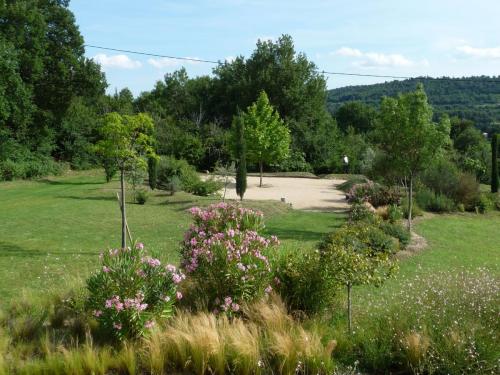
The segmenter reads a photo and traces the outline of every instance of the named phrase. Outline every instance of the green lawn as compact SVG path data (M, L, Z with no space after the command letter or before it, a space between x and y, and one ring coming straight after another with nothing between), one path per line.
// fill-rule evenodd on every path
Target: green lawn
M120 245L120 215L116 197L118 185L117 181L105 184L102 171L74 172L62 177L54 177L37 181L20 181L0 183L0 282L0 301L13 297L24 288L42 290L54 287L63 287L72 278L86 275L95 264L100 250ZM149 249L154 250L165 261L176 262L179 243L191 220L186 210L195 205L205 205L218 200L214 198L202 198L179 192L173 197L163 192L156 192L144 206L128 204L128 222L134 238L145 243ZM286 246L311 247L327 232L339 226L344 218L339 214L295 211L278 202L249 202L245 204L264 211L269 234L277 234Z

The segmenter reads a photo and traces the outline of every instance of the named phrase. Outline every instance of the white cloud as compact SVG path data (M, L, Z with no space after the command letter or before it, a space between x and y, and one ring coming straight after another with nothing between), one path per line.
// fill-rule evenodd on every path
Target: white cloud
M139 61L130 59L128 56L122 54L116 55L97 54L92 58L97 62L104 68L114 68L129 69L133 69L140 68L143 64Z
M200 58L194 57L184 57L188 59L194 59L192 60L183 60L168 58L151 58L147 60L149 64L156 68L161 69L172 67L176 67L185 64L199 64L200 62L193 60L197 60Z
M480 48L474 47L467 45L463 45L456 48L459 52L465 55L473 57L488 59L500 59L500 47L494 47Z
M356 58L356 60L353 64L357 66L366 67L410 67L418 65L428 66L429 62L425 59L419 62L413 61L400 54L387 54L375 52L364 52L358 49L347 47L342 47L333 53L333 55Z

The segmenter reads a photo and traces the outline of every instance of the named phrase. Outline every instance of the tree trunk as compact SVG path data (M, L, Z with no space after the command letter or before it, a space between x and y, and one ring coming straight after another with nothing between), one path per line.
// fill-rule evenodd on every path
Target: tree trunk
M124 249L126 246L126 219L125 190L124 171L122 168L121 171L120 183L121 193L121 208L122 220L121 235L122 233L121 240L121 247Z
M259 160L260 174L260 183L259 187L262 187L263 173L263 164L262 159L260 162Z
M347 284L348 302L348 330L350 334L352 331L352 305L351 292L352 286L350 282L348 283Z
M412 218L413 198L413 177L414 176L410 175L408 191L408 217L408 231L411 232L412 228Z

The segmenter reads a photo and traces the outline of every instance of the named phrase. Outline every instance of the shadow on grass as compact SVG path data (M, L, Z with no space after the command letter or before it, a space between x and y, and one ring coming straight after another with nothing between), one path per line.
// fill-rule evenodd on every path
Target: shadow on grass
M61 195L57 197L59 198L66 199L85 200L106 201L117 201L117 200L116 196L83 196L65 195ZM128 200L127 199L127 204L134 203L132 202L128 202Z
M275 235L281 240L311 241L317 242L323 239L323 237L327 234L323 231L306 230L296 229L290 229L277 226L271 224L266 226L266 234L271 235ZM329 231L333 231L341 226L343 222L336 222L328 227Z
M20 246L12 242L0 241L0 257L9 257L13 256L18 257L32 257L36 256L38 257L47 255L45 253L40 251L27 249Z
M103 185L105 181L101 182L81 181L82 182L72 181L67 181L63 180L61 181L57 180L53 180L45 178L43 179L39 179L35 181L41 183L42 183L50 185L73 185L77 186L82 185Z

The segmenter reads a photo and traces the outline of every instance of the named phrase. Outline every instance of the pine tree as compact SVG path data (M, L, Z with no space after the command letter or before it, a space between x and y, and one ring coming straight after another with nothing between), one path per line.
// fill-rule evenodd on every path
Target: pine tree
M242 201L247 187L247 176L246 153L246 144L244 136L244 124L240 116L235 118L235 142L236 140L235 149L235 155L237 159L236 182L236 192Z
M498 161L498 135L493 133L491 141L492 157L492 165L491 169L492 173L491 178L491 191L492 193L496 193L498 192L499 184Z

